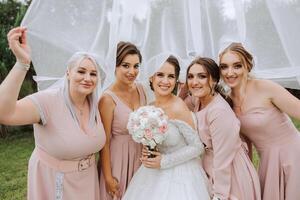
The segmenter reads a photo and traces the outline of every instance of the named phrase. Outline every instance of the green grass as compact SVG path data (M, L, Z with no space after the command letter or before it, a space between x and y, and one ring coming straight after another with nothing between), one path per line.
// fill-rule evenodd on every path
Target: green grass
M253 146L253 152L252 161L256 169L258 169L259 161L259 157L257 152L255 148Z
M292 119L292 120L299 131L300 131L300 121L295 119Z
M28 160L34 148L33 134L29 132L23 133L17 133L5 139L0 139L0 200L21 200L26 199L27 170ZM259 159L257 153L254 151L253 161L256 167L258 165ZM300 121L293 120L294 123L300 131Z
M34 147L34 142L32 133L28 132L23 133L18 133L5 139L0 139L0 200L22 200L26 199L27 171L27 167L29 158Z

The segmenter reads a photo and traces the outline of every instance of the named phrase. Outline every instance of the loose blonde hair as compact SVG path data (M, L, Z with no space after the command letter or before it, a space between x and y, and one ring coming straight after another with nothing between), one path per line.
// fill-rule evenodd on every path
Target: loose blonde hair
M249 73L251 71L254 65L254 62L253 57L244 47L241 43L232 42L228 47L226 47L219 55L219 60L220 62L222 57L225 53L229 52L233 52L234 53L240 58L243 65L244 66L245 66Z

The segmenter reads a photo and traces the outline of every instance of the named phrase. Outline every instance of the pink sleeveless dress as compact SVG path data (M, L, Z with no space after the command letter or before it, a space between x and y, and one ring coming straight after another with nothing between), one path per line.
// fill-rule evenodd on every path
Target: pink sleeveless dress
M28 168L28 189L27 196L28 200L81 200L85 199L92 200L100 200L99 183L97 169L94 153L99 152L104 145L106 140L104 129L101 121L98 121L97 125L89 128L86 132L82 130L76 122L67 106L63 97L63 93L61 89L55 89L38 92L27 97L35 104L40 112L41 124L34 124L34 128L35 148L30 158Z
M129 115L133 110L128 107L116 94L109 90L105 91L105 93L111 96L116 105L114 111L110 144L110 150L111 162L112 174L120 183L121 199L130 181L134 174L141 165L140 159L142 147L139 143L134 142L131 136L128 132L127 126ZM101 171L100 180L100 192L101 200L112 200L111 196L106 192L104 175ZM140 105L142 106L146 105L146 99L145 94L143 90L142 85L137 84L137 87L140 98Z
M261 198L259 180L257 173L248 156L245 145L241 140L239 133L240 127L240 123L227 102L223 99L221 95L217 95L205 108L198 112L196 112L198 126L198 131L200 138L205 145L205 151L202 158L203 167L207 174L210 181L212 192L215 196L221 199L232 200L260 200Z
M241 132L245 135L252 141L258 152L260 159L258 174L259 174L262 192L262 200L296 200L300 199L300 137L299 133L288 116L284 113L283 113L275 107L269 108L255 107L240 115L239 118L241 122Z

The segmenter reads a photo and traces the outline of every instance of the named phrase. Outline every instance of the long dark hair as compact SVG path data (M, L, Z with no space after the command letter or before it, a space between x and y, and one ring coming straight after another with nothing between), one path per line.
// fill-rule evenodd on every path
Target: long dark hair
M210 80L211 79L216 83L213 88L210 85L211 93L216 92L220 94L229 104L232 107L233 104L231 99L226 94L224 88L219 84L220 78L220 73L219 68L217 64L213 59L206 57L197 57L191 62L187 69L186 76L186 86L187 84L187 78L191 67L195 64L199 64L199 65L203 66L204 70L208 73L208 83Z

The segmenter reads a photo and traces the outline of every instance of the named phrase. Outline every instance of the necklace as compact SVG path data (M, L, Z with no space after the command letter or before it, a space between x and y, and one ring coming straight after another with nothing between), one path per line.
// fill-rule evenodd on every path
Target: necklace
M81 108L75 105L75 107L77 110L78 112L79 110L79 115L82 116L83 116L83 112L85 104L86 101L85 100Z
M141 103L140 100L139 92L137 87L133 88L132 92L126 91L128 92L124 93L125 90L121 90L121 89L115 86L110 90L117 94L118 98L129 108L134 111L135 110L138 108L140 103ZM136 97L138 97L138 104L137 106Z
M134 98L134 95L130 95L127 99L126 97L121 98L127 105L131 110L136 110Z

